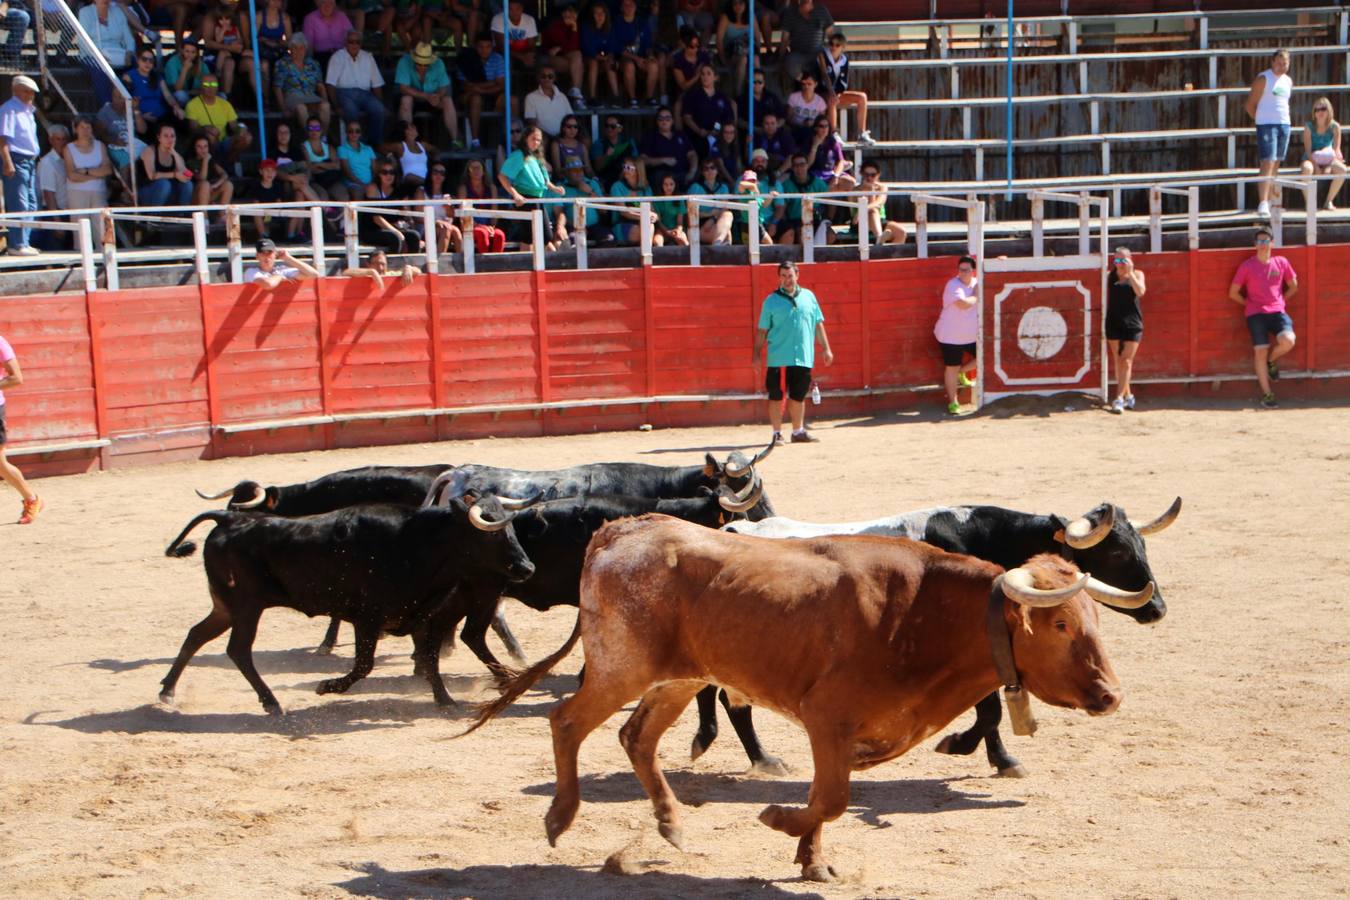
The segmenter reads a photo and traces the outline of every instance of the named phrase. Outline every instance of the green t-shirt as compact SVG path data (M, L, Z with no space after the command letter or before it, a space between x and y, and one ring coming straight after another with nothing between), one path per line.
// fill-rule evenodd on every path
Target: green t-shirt
M758 328L767 332L768 355L766 364L771 367L794 366L812 367L814 363L815 331L818 324L823 323L824 318L814 294L809 290L799 285L796 294L790 297L778 289L766 297L762 307Z
M504 162L501 171L521 195L531 199L538 199L545 196L551 183L541 162L532 156L526 157L520 150L516 150Z
M590 186L593 193L589 195L585 194L574 186L570 182L564 186L564 196L568 198L587 197L599 198L603 197L604 193L598 181L592 178L586 178L585 182ZM592 206L587 205L585 216L585 224L588 228L599 223L601 213ZM568 214L568 221L571 222L571 210Z
M650 189L644 185L640 185L635 188L631 188L621 179L613 184L610 190L610 196L616 198L639 197L645 197L650 196ZM637 202L633 202L626 205L637 206Z
M822 193L828 191L828 185L819 178L812 178L811 182L804 187L797 184L789 175L778 185L777 190L781 193ZM802 207L800 199L788 197L785 201L785 218L792 220L800 220L802 216Z
M679 200L654 201L652 205L653 210L657 215L661 225L668 229L672 229L682 224L683 217L687 207L685 201Z

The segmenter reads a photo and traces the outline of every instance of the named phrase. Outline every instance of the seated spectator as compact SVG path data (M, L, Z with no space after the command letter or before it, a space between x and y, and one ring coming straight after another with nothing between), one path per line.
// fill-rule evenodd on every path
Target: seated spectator
M526 71L536 67L536 54L539 36L537 24L534 17L524 12L524 0L508 0L506 14L510 22L509 37L505 26L503 13L499 12L492 18L490 27L494 40L494 45L499 52L505 52L505 43L509 38L512 61Z
M582 26L580 37L582 53L585 63L586 95L593 104L598 98L597 85L599 74L604 74L611 98L619 98L617 58L611 51L612 22L608 8L602 0L597 0L591 5L589 20Z
M905 242L907 235L902 223L886 220L886 188L881 182L879 168L874 162L864 162L861 173L862 183L858 189L873 194L868 203L869 232L877 246L889 243L901 244Z
M761 53L766 46L757 23L752 23L749 16L747 0L726 0L718 22L716 37L716 50L722 64L732 75L732 96L739 98L744 94L749 55L752 27L754 31L754 47Z
M752 82L753 108L752 114L755 118L754 128L758 135L764 115L774 114L780 124L786 122L787 116L787 108L781 97L765 88L765 76L762 70L757 68L754 74Z
M64 152L67 186L67 197L70 209L101 209L108 206L108 179L113 173L113 166L104 143L95 138L93 120L87 116L79 116L75 119L74 138L66 147ZM90 220L93 227L96 241L101 233L100 216L91 215Z
M167 116L171 108L179 120L183 119L184 110L173 97L164 81L156 70L156 60L152 50L144 49L137 53L135 66L121 76L133 100L134 126L137 135L145 136L156 130L159 122Z
M126 114L127 110L126 101L121 93L114 91L111 95L109 102L102 107L95 118L95 133L106 145L114 165L128 183L130 179L126 177L132 159L138 157L146 145L136 137L128 127Z
M602 133L592 144L590 155L592 169L605 185L611 184L620 177L622 164L624 159L638 156L639 152L637 144L625 135L622 121L614 115L607 115L604 120Z
M385 108L380 89L385 85L374 57L368 52L361 49L361 34L353 30L348 32L344 49L333 54L328 63L325 82L330 101L347 123L362 122L367 125L367 132L373 142L383 141L385 133Z
M725 184L729 185L735 182L735 173L743 172L748 163L738 129L734 121L722 122L720 132L708 158L716 163L718 170L718 177Z
M125 12L121 6L108 0L95 0L79 10L77 17L81 26L93 41L95 47L118 77L130 67L136 48L136 43ZM91 62L85 62L85 66L89 73L97 104L101 105L108 102L114 91L102 68Z
M394 253L419 252L422 248L421 236L402 210L391 209L382 214L364 213L358 214L358 235L361 242L374 245ZM366 186L364 195L367 200L378 201L408 199L410 195L398 186L398 171L393 160L386 157L375 166L375 179Z
M580 111L587 107L581 90L584 76L584 63L582 53L578 9L574 6L565 6L556 19L545 29L542 39L542 45L545 55L545 64L550 66L560 77L565 73L570 81L567 94L573 109Z
M544 240L549 251L557 248L552 235L553 216L549 206L538 202L551 194L562 195L565 190L550 181L542 152L543 132L536 126L524 127L516 150L504 162L498 176L498 184L515 202L517 208L526 209L537 207L544 211ZM527 220L512 220L507 231L508 237L532 248L533 244L532 228Z
M308 56L309 42L304 32L291 35L285 56L279 59L274 66L272 84L278 110L294 116L299 126L303 127L312 114L317 116L324 134L328 133L331 115L331 106L321 93L320 85L323 79L323 73L318 62Z
M711 151L718 138L722 122L736 122L736 103L716 89L716 74L711 64L706 64L699 69L699 85L688 91L681 97L679 108L682 125L701 158L706 157Z
M396 270L389 269L386 250L377 249L368 254L365 267L354 267L345 269L342 274L347 277L366 277L375 282L377 291L382 293L385 288L384 277L397 277L405 286L412 283L414 277L421 274L421 269L405 262L401 268Z
M462 231L452 214L451 198L445 164L436 163L431 166L425 184L416 191L414 199L437 199L448 201L434 207L436 245L438 254L449 252L458 253L462 251ZM428 238L423 231L424 241Z
M478 159L471 159L466 166L464 174L456 193L461 200L494 200L498 195L495 185L487 178L484 163ZM505 231L497 226L497 218L491 214L491 207L485 207L486 213L476 213L473 217L473 239L476 251L482 253L503 251L506 239Z
M155 145L147 147L138 155L142 168L138 182L138 196L139 204L146 207L185 206L191 204L193 175L188 169L183 158L176 150L177 132L170 123L160 123Z
M288 56L287 49L289 42L294 35L292 21L285 9L284 0L266 0L266 5L258 19L256 33L260 58L259 67L262 80L262 91L265 97L270 94L276 64Z
M424 24L421 6L418 0L392 0L384 5L376 29L383 37L380 53L382 59L392 54L392 39L396 34L402 46L413 47L428 37Z
M67 181L64 150L70 140L70 133L65 125L54 124L46 128L50 149L38 162L36 169L39 208L45 210L66 210L71 208L67 196ZM32 244L42 250L59 250L71 245L67 232L47 229L33 231ZM55 221L66 221L62 218Z
M599 181L587 175L581 160L571 156L563 169L568 183L564 187L564 197L571 198L585 197L602 199L605 195ZM591 206L585 206L584 226L588 243L605 243L612 240L612 232L601 222L602 212ZM559 245L567 241L575 226L574 207L567 205L557 205L555 216L555 232Z
M319 272L307 262L292 255L286 250L278 251L276 244L271 239L262 238L257 241L255 250L257 265L246 270L244 274L244 283L254 284L267 289L274 289L288 282L313 279L319 277Z
M345 167L329 145L325 136L325 130L317 116L311 116L306 124L306 138L302 146L304 163L306 167L309 185L320 197L337 201L346 201L350 199L350 193L346 185ZM337 211L332 209L329 217L336 217ZM358 142L360 133L358 124Z
M227 170L213 156L214 143L205 135L199 135L193 139L192 150L185 160L188 170L192 173L193 189L192 204L200 206L229 204L234 197L234 185ZM221 210L215 215L222 224L226 221L225 211Z
M733 219L733 210L708 206L699 208L697 223L691 220L689 224L690 229L698 227L700 231L700 241L706 245L730 244ZM709 159L702 163L700 169L701 177L689 186L688 193L692 195L725 196L730 194L729 187L718 177L718 166L715 160Z
M32 18L25 6L24 0L8 0L8 2L0 2L0 26L6 30L6 40L4 46L5 59L17 60L21 52L26 33Z
M842 142L831 128L828 118L822 114L815 120L811 139L804 152L808 160L808 170L811 175L826 183L831 191L851 191L857 182L846 170L852 165L846 158Z
M710 42L713 30L719 20L715 10L714 0L678 0L677 6L678 14L678 20L682 33L685 28L693 30L705 44Z
M188 103L185 109L186 118L196 125L196 130L211 141L218 153L226 158L236 175L241 175L239 164L240 157L253 143L252 135L239 119L236 111L228 100L218 95L219 83L215 75L205 75L202 80L202 93Z
M482 11L483 5L481 0L447 0L449 25L452 30L455 39L452 43L452 48L457 43L465 49L469 48L471 39L483 31Z
M651 26L648 18L638 16L636 0L620 0L619 15L614 18L609 37L610 52L615 57L624 88L624 94L632 108L638 108L637 72L640 68L644 73L644 95L649 105L654 107L659 105L658 95L664 79L665 57L655 51Z
M840 107L855 108L857 112L858 144L869 146L875 143L867 127L867 96L863 92L849 89L849 62L845 51L846 39L842 32L835 32L830 36L828 44L821 54L817 68L822 74L822 85L827 101L831 129L838 131L837 111Z
M703 66L711 63L711 56L701 48L701 38L694 28L687 26L680 29L680 47L670 58L669 67L677 96L681 95L698 85L698 72Z
M687 185L696 174L697 156L684 132L674 131L674 113L667 107L660 107L656 117L657 130L647 134L641 145L641 162L645 165L647 178L659 178L663 172L669 170L675 175L680 185Z
M783 57L783 74L789 82L799 81L802 75L809 72L818 78L819 74L815 70L819 55L824 47L826 39L833 31L834 19L827 9L813 0L798 0L794 8L790 3L784 10L781 17L782 36L778 48L779 55Z
M586 144L581 135L579 118L570 114L563 119L561 136L550 147L550 160L553 171L566 171L574 160L580 164L586 177L590 178L595 176Z
M756 150L763 150L766 154L768 166L774 174L775 179L780 179L786 175L791 163L791 157L797 152L797 145L790 131L781 125L781 121L773 112L764 114L762 132L756 135L753 142Z
M182 47L194 18L199 14L200 8L196 0L151 0L152 7L155 13L156 22L166 18L170 21L173 34L175 47Z
M616 242L622 245L639 245L641 240L641 207L639 202L635 200L625 204L628 208L618 213L613 228L613 232ZM621 178L612 185L609 192L611 197L620 198L630 198L649 197L651 192L648 185L639 180L638 160L629 158L623 164L621 170ZM653 232L652 240L653 246L663 246L664 240L659 232ZM651 212L651 219L655 221L655 213Z
M785 197L783 217L775 239L778 244L805 243L806 229L814 229L814 244L834 243L834 233L822 216L823 210L819 207L814 208L811 221L803 221L803 211L801 198ZM829 188L824 182L810 174L806 157L800 153L792 157L790 175L777 186L780 194L805 194L826 192Z
M771 184L763 184L762 190L760 173L752 169L744 172L739 177L736 194L741 195L752 195L757 200L754 209L737 214L736 230L741 243L748 243L751 218L755 220L754 226L759 228L760 244L772 244L783 213L783 203Z
M454 31L455 36L450 39L452 48L457 44L457 35L462 33L463 22L448 9L448 0L420 0L421 14L421 41L432 43L435 39L437 29ZM406 48L413 44L404 44Z
M412 122L415 110L426 109L439 117L454 148L460 149L458 115L453 101L451 81L443 61L436 57L429 43L423 42L401 58L396 69L395 80L400 95L398 111L400 119L405 122Z
M816 92L817 82L815 74L805 73L799 81L799 90L789 95L787 100L788 114L787 124L797 145L801 147L808 146L813 137L812 130L817 117L828 113L828 105L825 99Z
M284 184L279 180L278 163L276 159L262 159L258 165L258 176L259 182L252 192L251 202L260 203L280 203L286 199ZM269 237L280 240L280 235L272 232L279 231L282 222L286 223L285 235L289 239L295 238L302 220L295 218L281 218L266 213L253 216L255 232L259 237Z
M378 20L378 15L384 7L382 0L344 0L344 11L350 22L349 27L366 34L367 17L374 16ZM343 40L344 35L339 37L339 41Z
M200 36L206 62L217 75L223 93L228 97L233 90L236 73L253 77L254 71L252 51L245 47L243 33L240 24L238 0L218 0L217 5L209 8L198 27L197 32Z
M421 141L416 124L411 121L400 121L397 126L402 138L394 147L401 171L400 187L409 196L426 182L430 164L436 149Z
M345 185L349 194L353 199L365 196L365 190L374 180L373 167L376 155L373 148L362 141L363 131L359 122L351 121L346 124L345 129L346 140L337 148L337 155L342 167Z
M1312 120L1308 122L1303 132L1304 158L1301 165L1303 175L1324 174L1330 173L1338 176L1332 180L1322 210L1335 211L1334 200L1343 184L1347 170L1341 147L1341 127L1334 117L1334 109L1329 98L1323 95L1314 102Z
M210 67L204 62L199 45L194 42L187 42L179 45L179 50L166 61L164 72L164 82L177 106L175 113L181 119L186 117L181 110L196 96L200 93L202 77L211 73Z
M354 26L346 14L337 9L335 0L317 0L316 8L304 17L302 30L307 39L310 51L321 67L326 66L331 56L345 47L348 34L354 30Z
M549 138L558 138L564 119L573 114L572 106L565 95L555 88L556 74L551 68L544 68L538 74L538 85L536 90L526 95L524 102L524 117L535 121Z
M498 111L504 110L505 61L500 54L493 52L493 44L491 36L485 33L476 37L473 49L461 52L456 62L463 82L470 123L470 147L475 149L481 146L481 115L485 104Z
M653 229L662 237L663 245L676 246L689 246L689 239L684 226L687 209L687 202L683 200L663 200L653 202L652 207L656 217ZM674 175L668 172L662 175L656 196L665 197L677 196L680 192Z

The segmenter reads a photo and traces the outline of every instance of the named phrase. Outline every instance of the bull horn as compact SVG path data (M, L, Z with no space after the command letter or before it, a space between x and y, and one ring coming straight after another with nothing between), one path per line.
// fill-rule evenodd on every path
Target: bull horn
M535 504L543 497L544 492L540 491L530 497L522 499L518 499L500 496L498 498L503 508L510 511L522 510Z
M726 473L730 477L740 477L746 474L758 464L768 457L774 449L776 442L771 441L765 449L756 454L744 468L738 468L734 465L729 456L724 468Z
M194 488L194 492L201 498L207 500L215 500L222 499L229 496L234 492L234 488L230 488L216 494L206 494Z
M248 509L257 507L263 504L266 500L266 492L259 485L255 489L255 496L249 500L236 503L233 504L234 508L239 509Z
M1140 524L1130 521L1132 525L1141 536L1149 536L1165 530L1177 519L1182 507L1182 498L1176 497L1168 509L1160 516L1151 522Z
M1090 576L1084 575L1070 586L1056 589L1043 589L1035 587L1032 573L1023 566L1008 571L995 580L995 588L1001 588L1005 596L1020 604L1031 607L1053 607L1061 604L1086 587L1090 580Z
M468 510L468 516L471 523L480 530L488 532L496 532L505 529L515 517L513 513L494 523L484 518L481 506L476 503Z
M1102 541L1112 530L1114 523L1115 507L1108 505L1100 523L1094 527L1089 519L1085 516L1077 518L1065 528L1065 543L1075 549L1086 549L1094 546Z
M1155 585L1151 580L1144 588L1138 591L1131 592L1113 586L1089 576L1087 583L1083 588L1095 599L1104 604L1118 609L1131 610L1139 608L1150 602L1155 590Z
M762 480L752 467L751 472L751 483L741 492L729 498L724 495L719 495L718 500L720 506L728 512L739 513L747 511L757 504L763 492Z

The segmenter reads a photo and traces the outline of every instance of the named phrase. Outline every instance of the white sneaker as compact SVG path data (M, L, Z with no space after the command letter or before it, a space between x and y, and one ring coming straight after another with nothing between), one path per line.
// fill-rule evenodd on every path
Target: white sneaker
M1135 396L1131 394L1125 398L1125 408L1128 410L1135 410Z
M36 248L31 246L26 246L22 247L11 247L8 251L8 255L15 256L31 257L40 255L40 251Z
M858 143L864 146L873 146L876 142L868 130L864 130L859 133L857 140Z
M1259 217L1268 218L1270 215L1270 205L1268 201L1261 201L1258 206L1257 210L1257 214Z
M1117 397L1111 404L1109 408L1110 412L1118 415L1123 413L1126 407L1126 402L1123 398Z

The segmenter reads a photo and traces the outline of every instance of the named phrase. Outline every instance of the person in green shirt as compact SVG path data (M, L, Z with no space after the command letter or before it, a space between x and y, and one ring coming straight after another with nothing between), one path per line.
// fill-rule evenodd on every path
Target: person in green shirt
M701 243L712 245L731 243L731 230L734 216L732 210L718 207L700 207L698 223L690 221L690 228L699 227ZM725 196L730 194L728 186L720 180L717 161L710 157L701 164L699 179L689 186L689 195Z
M789 414L792 426L791 443L819 442L817 438L807 432L804 425L805 399L811 387L816 343L821 345L824 365L832 365L834 358L825 329L824 318L814 293L798 284L798 267L794 261L786 260L778 264L779 288L764 299L754 343L752 363L758 376L763 353L765 369L764 385L768 393L768 415L775 443L781 442L783 385L786 381Z
M584 162L578 157L570 157L564 169L568 182L564 187L564 196L569 199L578 197L604 198L604 192L597 179L586 177ZM612 241L612 234L607 225L602 223L602 213L593 206L587 205L585 209L584 225L588 242L603 243ZM574 230L573 206L560 204L555 215L555 227L558 243L565 242Z
M544 239L549 250L557 249L553 234L554 218L552 204L537 203L549 194L564 195L564 189L552 183L545 168L542 154L543 134L539 126L531 125L524 129L516 149L503 163L497 179L503 189L514 201L518 209L538 207L544 210ZM514 240L531 247L532 233L529 220L513 219L507 229L508 240Z
M689 240L684 228L684 215L687 208L686 202L682 200L665 200L652 203L657 217L655 228L661 235L665 243L674 246L689 246ZM670 197L678 195L678 181L673 173L666 172L661 177L657 196Z
M802 203L799 198L785 197L784 215L775 240L780 244L804 243L804 227L816 228L816 243L834 243L834 234L819 214L823 211L817 207L813 214L813 221L808 223L802 222ZM825 193L829 188L822 179L809 174L807 157L796 153L792 158L791 173L777 186L780 194L792 194Z
M615 198L650 197L650 188L639 180L637 162L633 157L623 162L620 180L615 182L610 190L610 196ZM636 245L640 243L640 223L641 209L637 201L626 204L630 207L619 213L613 231L616 241L622 244ZM652 237L652 246L663 246L664 240L659 231L654 231ZM656 213L650 213L654 222Z

